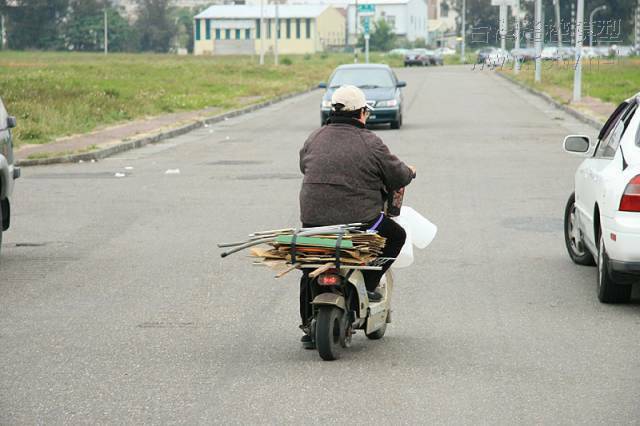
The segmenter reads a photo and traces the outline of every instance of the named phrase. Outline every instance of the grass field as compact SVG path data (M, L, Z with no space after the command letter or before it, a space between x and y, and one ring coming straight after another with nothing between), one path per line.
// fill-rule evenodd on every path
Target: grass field
M604 59L583 60L582 71L583 79L582 84L583 96L590 96L606 102L617 104L640 91L640 58ZM572 96L574 74L573 63L556 62L544 61L542 69L542 81L539 85L534 83L534 69L532 64L525 65L517 77L509 70L503 70L529 86L537 88L548 93L562 102L568 102Z
M62 136L88 132L100 127L142 117L214 107L226 110L308 88L326 79L337 64L353 62L352 56L344 54L292 56L281 56L281 66L259 66L257 57L203 57L143 54L114 54L106 57L100 54L37 52L0 52L0 94L10 113L18 118L18 126L14 133L16 145L48 143ZM401 64L403 58L383 57L373 54L371 60L396 66ZM273 63L272 58L267 58L268 63Z

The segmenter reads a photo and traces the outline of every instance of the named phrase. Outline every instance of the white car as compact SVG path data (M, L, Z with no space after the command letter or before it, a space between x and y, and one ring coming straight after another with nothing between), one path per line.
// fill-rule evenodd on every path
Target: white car
M451 56L456 54L456 50L453 49L448 47L440 47L435 50L436 52L437 53L443 56Z
M601 130L597 141L592 144L586 136L568 135L564 141L564 150L587 157L580 165L575 175L575 192L570 197L566 207L564 220L565 242L571 259L579 265L598 265L598 299L604 303L620 303L629 301L633 283L640 283L640 93L619 105Z
M513 61L513 56L507 51L499 48L492 52L489 53L485 61L485 64L496 67L502 66Z
M10 227L11 213L10 202L13 190L15 179L20 178L20 168L14 166L13 147L13 142L11 130L16 126L16 117L9 116L1 99L0 100L0 250L2 245L2 233Z

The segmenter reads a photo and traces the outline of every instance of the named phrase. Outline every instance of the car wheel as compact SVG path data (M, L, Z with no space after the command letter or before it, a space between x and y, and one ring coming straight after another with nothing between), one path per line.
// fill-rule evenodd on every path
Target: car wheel
M0 252L1 254L2 243L3 225L3 217L2 204L3 204L0 200Z
M608 265L609 260L604 243L604 238L600 233L598 240L598 299L603 303L624 303L629 301L631 297L632 285L621 285L616 283L611 277Z
M399 119L395 121L392 121L390 124L391 129L400 129L403 123L402 114L399 117Z
M594 258L585 245L577 222L575 202L575 192L572 193L567 202L564 215L564 230L565 242L568 253L573 262L580 265L593 266L596 264Z

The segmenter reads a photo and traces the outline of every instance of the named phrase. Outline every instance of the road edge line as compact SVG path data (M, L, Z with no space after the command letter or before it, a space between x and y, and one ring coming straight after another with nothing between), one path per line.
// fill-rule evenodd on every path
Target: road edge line
M315 86L305 90L286 94L255 104L202 119L195 120L187 124L156 133L149 136L144 136L137 139L126 138L113 145L87 153L72 154L63 156L39 159L25 159L16 161L16 166L25 167L69 163L96 161L130 150L140 148L152 143L157 143L164 140L183 135L207 125L218 123L227 119L247 114L281 102L289 99L307 94L317 90Z

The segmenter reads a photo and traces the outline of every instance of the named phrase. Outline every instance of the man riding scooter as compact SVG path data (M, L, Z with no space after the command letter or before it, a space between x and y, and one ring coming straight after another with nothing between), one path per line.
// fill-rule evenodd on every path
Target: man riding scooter
M300 152L300 168L304 176L300 194L300 204L301 220L305 228L348 223L365 223L363 229L376 231L387 240L381 257L394 258L400 253L406 237L404 229L394 221L382 213L386 194L407 186L415 176L415 167L408 166L391 153L388 148L377 135L365 128L366 121L371 111L363 92L355 86L343 86L335 91L332 97L332 110L326 125L315 131L309 136ZM305 348L314 349L313 340L310 334L310 321L313 314L310 303L309 279L307 273L303 273L300 286L300 311L302 323L301 328L305 333L301 340ZM376 291L381 278L393 262L386 262L381 270L363 271L369 302L381 301L382 295Z

